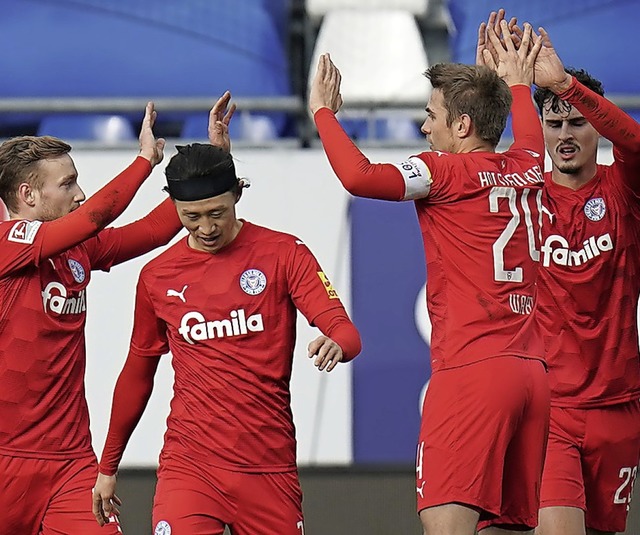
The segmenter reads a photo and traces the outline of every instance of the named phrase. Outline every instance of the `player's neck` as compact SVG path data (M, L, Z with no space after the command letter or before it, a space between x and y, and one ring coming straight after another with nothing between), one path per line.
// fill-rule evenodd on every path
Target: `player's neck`
M595 177L597 169L597 165L594 161L592 164L585 165L576 173L567 173L563 172L554 166L552 170L552 179L554 183L575 190L580 188L589 182Z
M495 152L495 148L491 144L479 139L473 138L467 138L461 141L456 149L455 153L459 154L477 152Z
M8 210L9 219L14 220L21 219L28 220L32 221L39 220L39 218L35 212L35 211L29 208L22 207L22 208L16 211Z

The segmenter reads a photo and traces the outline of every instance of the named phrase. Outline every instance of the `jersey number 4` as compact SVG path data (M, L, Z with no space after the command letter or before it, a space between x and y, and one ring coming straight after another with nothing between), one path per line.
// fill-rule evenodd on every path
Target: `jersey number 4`
M522 220L521 209L523 214L527 232L529 255L534 262L539 261L540 252L536 247L536 238L533 226L532 212L529 201L530 188L523 188L518 200L518 191L512 187L493 187L490 192L489 197L490 213L496 213L500 212L499 199L507 198L509 208L512 216L507 225L493 245L494 279L499 282L523 282L523 268L518 266L511 270L505 269L505 248L514 235ZM542 191L538 190L535 199L536 207L535 211L538 217L538 230L542 224L542 207L541 203ZM537 236L540 241L540 229Z

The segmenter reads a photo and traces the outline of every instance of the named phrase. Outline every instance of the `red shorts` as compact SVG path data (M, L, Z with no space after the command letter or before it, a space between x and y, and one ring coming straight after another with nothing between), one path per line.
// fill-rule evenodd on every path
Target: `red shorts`
M450 503L463 504L480 511L479 530L492 525L509 529L531 529L537 525L540 486L549 418L549 391L545 368L540 361L513 357L501 357L484 360L467 366L439 371L432 376L424 403L416 466L416 485L418 510Z
M101 529L92 512L92 491L97 475L97 461L92 457L69 460L48 460L16 457L0 455L0 524L2 533L26 535L62 535L71 534L94 535L114 535L122 533L116 519Z
M541 492L541 507L559 506L576 507L586 511L586 527L607 532L624 532L628 510L640 455L640 400L630 402L606 407L585 409L552 407L548 447Z
M193 462L173 457L160 464L153 509L153 528L155 534L222 535L226 524L233 535L304 535L302 507L302 496L297 471L281 473L250 473L236 472L212 467L195 466Z

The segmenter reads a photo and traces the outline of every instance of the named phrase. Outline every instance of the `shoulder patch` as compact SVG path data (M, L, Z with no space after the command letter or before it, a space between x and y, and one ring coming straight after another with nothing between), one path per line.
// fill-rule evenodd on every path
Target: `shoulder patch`
M32 244L34 241L39 228L43 223L40 221L31 221L23 220L15 223L8 235L7 240L19 243Z
M317 274L322 282L323 285L330 299L339 299L339 295L332 285L330 281L323 271L318 271Z

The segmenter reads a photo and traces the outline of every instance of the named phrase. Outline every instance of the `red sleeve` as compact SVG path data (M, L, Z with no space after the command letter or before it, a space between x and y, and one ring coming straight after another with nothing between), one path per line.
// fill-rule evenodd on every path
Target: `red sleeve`
M35 262L39 263L42 259L48 258L68 249L96 234L119 216L126 208L141 185L151 172L151 166L148 160L142 157L137 157L133 164L113 179L105 186L93 195L76 210L65 216L54 221L43 223L39 257Z
M115 387L108 433L100 462L99 470L103 475L114 475L117 471L118 467L127 444L145 409L152 392L155 374L160 358L142 358L130 352L123 369L120 374Z
M537 154L539 162L543 167L544 161L545 148L542 128L540 118L533 104L530 87L526 85L516 85L511 87L511 91L513 96L512 111L512 124L514 141L509 150L521 149L531 151Z
M144 270L137 284L134 318L134 325L128 358L116 384L108 433L100 465L100 472L106 475L113 475L116 471L127 443L145 409L153 388L153 381L160 357L168 351L168 344L166 338L166 325L157 317L143 278Z
M317 316L314 322L315 324L325 336L329 337L341 347L344 357L343 362L347 362L351 360L361 352L361 339L358 331L347 315L345 309L333 309Z
M156 248L166 244L175 236L182 227L174 204L171 199L167 199L146 216L138 221L122 227L106 229L87 242L86 246L91 262L92 269L100 269L107 270L113 266L142 255Z
M394 165L386 163L382 164L372 164L357 147L344 131L331 110L327 108L322 108L315 113L314 118L326 155L333 170L344 187L352 195L369 198L398 201L403 199L405 194L405 184L401 173Z

